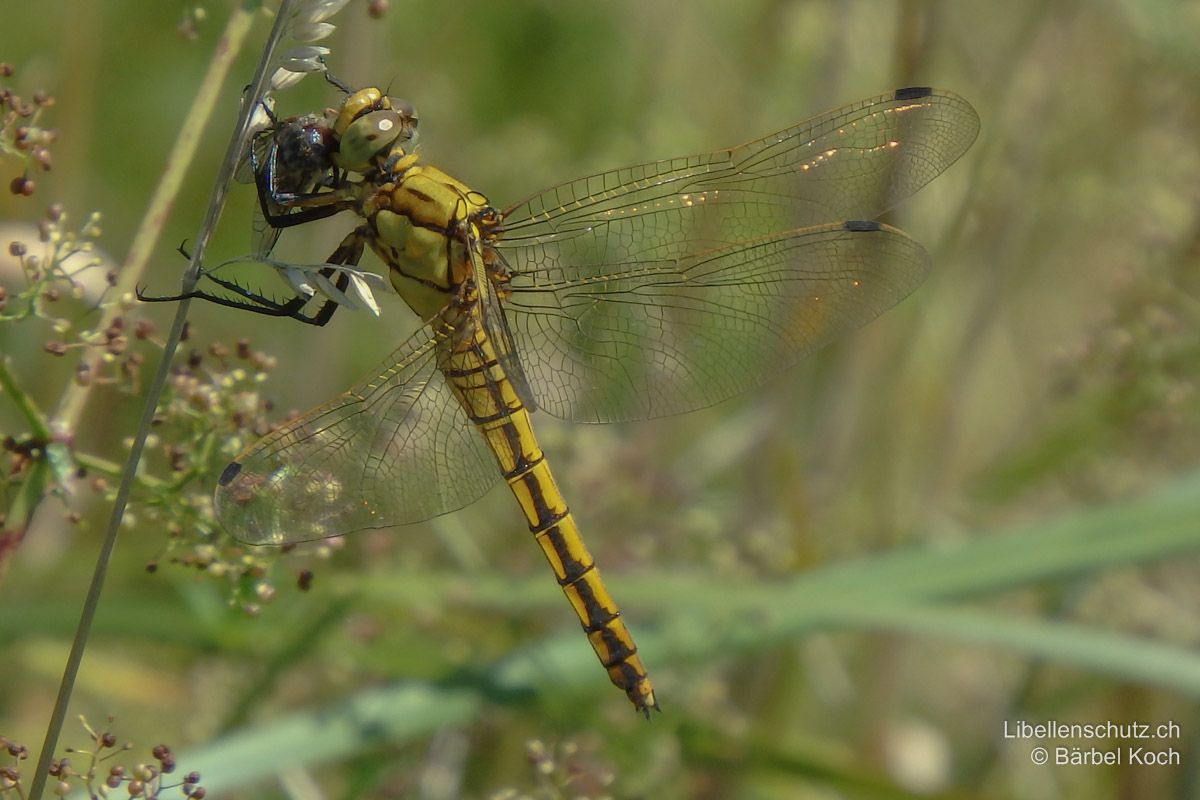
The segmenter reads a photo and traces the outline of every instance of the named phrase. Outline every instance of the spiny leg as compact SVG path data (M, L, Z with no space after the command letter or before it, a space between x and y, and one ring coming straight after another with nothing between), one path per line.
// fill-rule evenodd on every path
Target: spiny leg
M184 299L199 299L228 307L274 317L287 317L303 323L321 327L328 323L340 304L334 299L327 299L313 315L305 314L302 310L312 297L300 294L285 302L281 302L249 289L233 281L221 278L211 273L204 273L204 277L238 297L232 298L200 290L168 296L147 295L139 286L136 291L137 297L144 302L177 302ZM350 276L336 267L341 266L357 266L365 247L362 228L354 230L344 239L325 262L330 265L319 270L318 274L332 280L337 290L344 293L349 285Z

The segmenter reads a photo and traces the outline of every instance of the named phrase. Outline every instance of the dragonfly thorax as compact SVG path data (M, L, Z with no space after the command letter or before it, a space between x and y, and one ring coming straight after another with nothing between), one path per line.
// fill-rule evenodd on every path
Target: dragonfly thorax
M403 168L397 170L392 180L379 186L364 202L363 213L372 231L371 246L388 267L392 285L420 318L427 319L447 305L462 283L473 274L470 247L481 247L479 231L474 228L474 220L492 211L486 197L434 167L414 163L415 156Z

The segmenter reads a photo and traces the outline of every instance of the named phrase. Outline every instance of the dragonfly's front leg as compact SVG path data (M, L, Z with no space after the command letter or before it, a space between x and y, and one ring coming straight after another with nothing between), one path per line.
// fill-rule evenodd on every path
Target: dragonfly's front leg
M364 229L357 228L348 235L328 258L326 263L334 265L357 266L362 256L366 239ZM339 302L331 298L326 300L310 320L300 319L316 326L324 326L332 317L339 306ZM325 267L318 273L328 279L336 270L337 274L335 285L339 291L344 293L349 284L350 277L346 272Z
M340 304L336 299L328 298L313 315L302 313L312 295L299 294L284 303L249 289L231 280L227 280L212 273L204 273L204 277L237 296L227 297L200 290L168 296L146 295L140 287L136 291L137 297L144 302L175 302L187 299L200 299L228 307L274 317L287 317L303 323L321 327L328 323ZM350 275L336 267L343 266L356 267L364 250L364 235L361 228L355 230L342 241L325 262L328 266L321 268L317 273L328 280L332 280L338 291L344 293L349 285Z
M345 210L356 209L356 191L354 185L344 183L332 191L304 193L278 191L269 186L269 176L264 175L256 182L260 206L265 221L273 228L285 228L327 218ZM277 209L283 209L283 213L277 213Z

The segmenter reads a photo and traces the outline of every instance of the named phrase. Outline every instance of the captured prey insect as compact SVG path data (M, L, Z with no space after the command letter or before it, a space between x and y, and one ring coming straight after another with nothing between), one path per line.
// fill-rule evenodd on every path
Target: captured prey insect
M380 371L336 399L249 446L221 475L215 499L218 518L239 540L276 545L423 520L472 502L502 475L611 680L645 714L659 705L635 643L600 577L533 433L529 413L537 408L569 421L604 422L652 418L707 407L758 384L838 336L871 320L915 290L931 268L928 253L905 233L872 219L923 187L962 155L977 136L979 119L967 101L950 92L917 86L862 100L737 147L603 172L553 187L499 212L481 192L420 161L410 145L404 110L375 88L350 93L330 123L309 167L287 167L281 130L274 143L275 177L260 163L257 177L266 221L279 228L350 210L357 222L329 262L353 266L368 245L387 266L392 286L427 326L397 349ZM263 301L244 291L234 305L252 308Z

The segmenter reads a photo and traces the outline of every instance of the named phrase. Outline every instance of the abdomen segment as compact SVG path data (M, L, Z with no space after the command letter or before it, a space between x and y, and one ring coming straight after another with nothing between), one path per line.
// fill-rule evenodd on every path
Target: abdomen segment
M486 440L535 537L612 683L624 691L637 710L647 715L659 706L634 642L581 537L574 518L560 492L531 428L529 413L520 402L484 334L478 332L466 347L448 355L443 370L468 415Z

